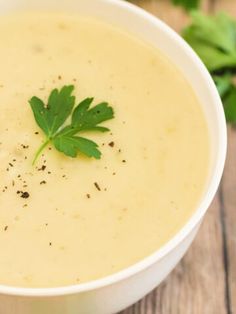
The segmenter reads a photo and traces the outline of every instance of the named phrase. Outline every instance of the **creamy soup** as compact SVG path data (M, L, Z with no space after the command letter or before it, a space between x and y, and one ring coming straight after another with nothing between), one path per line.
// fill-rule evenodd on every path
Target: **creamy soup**
M207 125L200 105L192 89L179 70L164 56L154 48L121 30L96 20L61 14L47 13L22 13L0 18L0 169L1 173L0 212L0 284L27 287L51 287L83 283L109 275L130 266L156 251L180 230L196 209L203 193L209 165L209 141ZM115 118L103 124L112 130L108 133L87 133L86 137L98 143L103 157L97 160L80 155L76 158L67 157L49 145L33 167L32 162L35 152L44 139L44 134L36 123L28 101L33 95L45 100L53 88L59 88L67 84L75 85L74 93L78 102L87 97L95 97L95 104L106 100L114 108Z

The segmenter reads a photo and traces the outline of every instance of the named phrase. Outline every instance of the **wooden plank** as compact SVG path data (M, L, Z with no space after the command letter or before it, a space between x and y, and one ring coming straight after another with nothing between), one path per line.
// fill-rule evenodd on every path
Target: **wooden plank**
M236 1L234 0L214 0L215 2L215 8L217 11L221 10L229 13L234 16L236 16Z
M222 203L222 193L218 193L205 219L198 236L190 250L174 271L162 285L137 304L121 313L124 314L220 314L229 314L229 308L227 292L227 274L225 274L225 250L223 232L225 226L221 218L224 217ZM189 21L182 9L171 7L167 0L142 0L134 2L164 20L173 28L178 31ZM211 1L204 1L203 8L208 11L213 8L214 3ZM225 186L226 191L229 188ZM236 203L232 201L232 205Z
M224 229L224 233L225 251L224 253L225 257L224 259L226 275L226 280L228 284L228 289L226 292L228 307L231 311L230 313L235 314L236 312L236 190L235 192L236 184L236 130L229 127L228 130L228 152L226 165L223 179L222 184L222 203L224 211L222 217Z
M222 190L222 203L224 207L224 214L222 218L224 219L225 233L224 235L226 244L225 251L225 264L227 279L229 287L227 292L228 302L231 309L231 313L234 314L236 313L236 190L235 192L236 184L236 130L229 127L228 130L228 152L226 166L223 179ZM216 0L216 11L223 11L227 12L236 18L236 0Z
M226 275L226 280L228 284L228 289L226 293L227 300L230 313L236 314L236 190L235 192L236 186L236 130L229 127L228 130L228 151L226 165L223 179L222 184L222 201L223 211L222 220L224 228L224 238L225 246L224 259ZM227 12L236 18L236 0L215 0L215 11L223 11Z

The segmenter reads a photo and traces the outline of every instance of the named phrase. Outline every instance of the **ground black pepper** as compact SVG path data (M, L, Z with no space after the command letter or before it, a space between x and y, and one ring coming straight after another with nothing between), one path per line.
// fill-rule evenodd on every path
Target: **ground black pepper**
M97 182L94 183L94 184L98 191L101 191L101 189Z
M30 196L28 192L19 192L21 193L21 197L26 199L30 197L28 196Z
M20 144L22 145L20 146L24 149L28 149L29 147L29 145Z
M114 147L115 143L113 141L108 144L110 147Z

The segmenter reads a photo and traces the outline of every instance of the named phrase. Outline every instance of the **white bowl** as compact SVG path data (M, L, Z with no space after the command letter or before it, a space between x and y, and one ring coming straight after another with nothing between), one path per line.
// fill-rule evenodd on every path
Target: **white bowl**
M179 67L194 89L204 110L209 127L211 139L211 167L206 190L198 208L186 225L165 245L153 254L136 264L120 272L105 278L83 284L65 287L41 289L20 288L0 286L0 313L7 314L109 314L118 312L137 301L154 288L167 276L183 256L193 240L204 216L215 194L220 181L224 165L226 152L226 126L222 104L214 84L208 72L200 60L189 46L172 30L165 24L156 18L135 6L120 0L6 0L0 0L0 14L5 14L9 12L20 10L60 10L77 12L81 15L93 16L118 26L134 34L155 46L171 59L173 63Z

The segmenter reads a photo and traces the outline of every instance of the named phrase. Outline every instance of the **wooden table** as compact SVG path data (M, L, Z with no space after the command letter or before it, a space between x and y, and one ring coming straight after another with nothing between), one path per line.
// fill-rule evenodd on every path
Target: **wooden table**
M236 314L236 129L228 127L228 155L222 183L197 237L187 254L177 267L163 284L138 303L120 314ZM151 12L165 21L176 30L180 31L184 25L188 22L188 17L181 9L173 7L168 0L134 0L133 2ZM203 1L202 8L208 12L214 12L218 10L226 10L236 17L236 0L208 0Z

